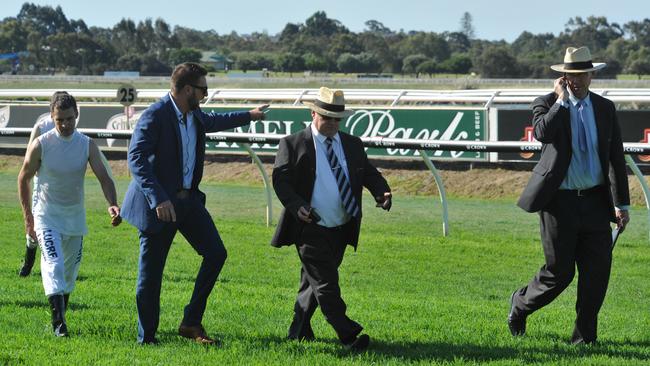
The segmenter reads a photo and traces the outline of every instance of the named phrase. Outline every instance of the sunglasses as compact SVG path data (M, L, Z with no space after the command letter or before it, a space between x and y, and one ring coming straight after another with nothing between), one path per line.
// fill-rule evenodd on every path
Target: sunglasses
M189 84L193 88L201 90L204 95L207 95L208 93L208 87L206 86L201 86L197 85Z

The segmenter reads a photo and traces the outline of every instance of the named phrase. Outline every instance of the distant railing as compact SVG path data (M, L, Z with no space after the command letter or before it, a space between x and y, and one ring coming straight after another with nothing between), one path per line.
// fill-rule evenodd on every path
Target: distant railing
M398 106L402 104L407 105L438 105L442 106L450 104L479 105L487 107L497 104L528 104L537 97L550 92L549 88L542 89L484 89L462 90L372 89L344 89L346 101L353 106L366 104ZM314 100L318 94L318 89L298 89L288 88L222 89L209 89L207 101L202 105L207 106L219 103L251 103L268 102L278 104L290 104L297 105L301 102ZM617 103L629 103L650 104L650 88L595 88L591 90ZM58 89L0 89L0 100L9 103L16 103L16 101L28 99L34 102L45 102ZM76 97L101 102L116 102L116 89L65 89ZM167 94L169 89L138 89L137 95L138 101L146 104Z

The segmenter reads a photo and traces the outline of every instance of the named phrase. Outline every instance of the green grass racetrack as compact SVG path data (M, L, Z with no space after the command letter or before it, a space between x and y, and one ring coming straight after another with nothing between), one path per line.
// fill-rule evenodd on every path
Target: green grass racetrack
M204 321L207 332L222 340L222 347L202 347L176 335L183 308L190 297L200 258L179 234L176 238L166 265L161 298L160 346L137 346L135 290L138 256L138 231L126 223L111 229L98 181L90 174L86 179L86 201L90 234L85 239L80 274L67 316L70 339L57 339L52 335L49 310L43 293L38 261L30 278L17 277L24 250L24 226L17 198L15 171L0 172L0 239L0 364L71 365L108 364L224 365L231 364L325 365L340 364L566 365L570 364L637 365L650 363L650 249L646 209L634 207L630 226L617 243L608 294L599 319L599 342L592 346L574 347L568 343L574 321L575 281L555 302L529 317L527 335L517 340L510 336L506 323L510 292L528 282L543 262L537 216L516 208L514 199L497 201L453 199L449 200L451 236L442 238L440 202L437 197L396 196L390 213L374 208L370 197L366 195L361 241L357 253L349 248L340 271L343 295L348 305L348 315L362 324L372 339L369 350L360 354L349 353L339 345L335 334L318 311L312 323L318 340L306 344L285 340L299 279L299 261L294 247L273 248L268 245L274 229L265 227L264 194L262 187L206 183L201 186L208 198L208 206L228 250L228 260L209 301ZM118 196L123 197L128 180L118 179ZM276 199L274 209L276 220L281 208Z

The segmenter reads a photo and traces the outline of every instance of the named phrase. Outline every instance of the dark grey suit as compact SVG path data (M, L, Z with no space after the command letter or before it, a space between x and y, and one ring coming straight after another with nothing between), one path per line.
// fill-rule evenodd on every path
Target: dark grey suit
M549 303L569 285L574 277L576 264L580 275L578 281L578 293L576 306L577 316L572 341L593 342L597 335L597 316L604 299L608 283L611 265L611 231L609 222L616 222L614 206L629 205L629 191L621 135L615 108L612 102L594 93L590 94L596 123L598 146L598 156L603 169L604 185L588 191L585 196L575 191L560 190L559 188L567 173L572 156L570 111L556 103L556 93L550 93L535 100L532 105L533 113L534 137L543 143L542 154L539 162L533 169L533 173L518 202L519 206L529 212L540 212L540 224L542 241L545 257L545 264L527 286L517 291L513 299L513 316L524 317Z
M325 228L313 223L308 225L296 217L299 207L310 205L314 187L316 170L316 154L310 126L302 131L284 138L280 142L273 172L273 183L275 191L284 208L271 244L276 247L295 244L302 263L300 288L294 308L294 319L289 330L289 338L300 339L312 339L314 335L310 325L310 319L319 304L327 321L332 325L341 341L347 343L358 335L363 328L346 316L346 306L341 297L339 285L338 272L347 244L357 247L361 217L361 212L358 218L353 218L346 224L337 228ZM385 179L368 161L362 142L359 138L339 132L347 164L352 192L361 207L362 190L365 185L376 198L391 190Z

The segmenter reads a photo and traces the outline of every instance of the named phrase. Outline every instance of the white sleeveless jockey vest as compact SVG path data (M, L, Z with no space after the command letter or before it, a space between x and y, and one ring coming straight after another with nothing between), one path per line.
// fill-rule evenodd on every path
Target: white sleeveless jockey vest
M32 206L36 229L50 228L64 235L74 236L87 234L84 200L84 178L89 156L89 138L75 130L68 142L60 136L58 130L54 129L38 137L41 148L41 162L35 187Z
M39 136L44 134L48 132L53 129L54 129L55 126L53 121L51 118L47 118L37 123L38 128L39 132ZM33 191L36 191L36 189L38 182L38 173L34 176L33 180L33 184L34 188Z

